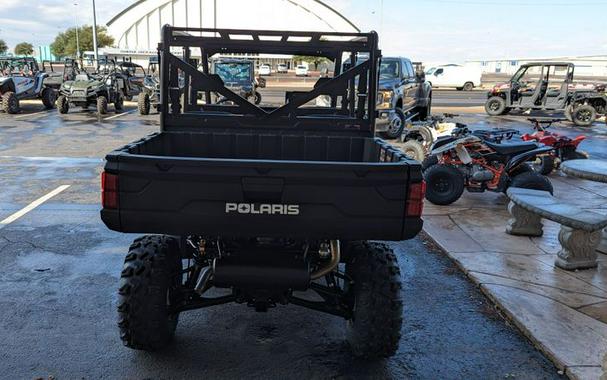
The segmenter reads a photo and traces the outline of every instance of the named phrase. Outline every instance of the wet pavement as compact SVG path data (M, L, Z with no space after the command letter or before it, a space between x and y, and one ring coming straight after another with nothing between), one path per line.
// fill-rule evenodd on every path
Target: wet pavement
M282 306L261 315L241 305L227 305L184 313L181 318L175 342L166 350L152 354L137 352L121 347L116 326L116 289L124 255L135 236L108 231L99 218L99 175L104 154L117 147L157 130L157 115L138 116L132 103L127 105L127 112L116 117L112 112L100 120L91 112L72 111L66 116L39 110L40 106L33 104L18 116L0 114L0 221L62 185L70 185L67 189L9 224L0 224L0 334L4 341L0 354L0 377L13 378L47 377L66 378L338 378L544 379L559 378L553 365L518 332L500 317L490 303L459 271L452 262L421 238L393 244L401 266L405 285L405 321L400 349L395 357L373 364L352 359L344 343L343 320L294 306ZM485 116L465 115L470 121L480 126L487 122ZM589 150L600 150L589 143Z

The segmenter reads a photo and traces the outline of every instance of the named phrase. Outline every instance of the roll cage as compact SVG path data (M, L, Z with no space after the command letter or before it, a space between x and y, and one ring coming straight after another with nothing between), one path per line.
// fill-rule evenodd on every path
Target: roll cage
M161 131L190 131L202 128L219 130L227 128L288 130L302 132L319 131L372 137L375 127L378 66L381 54L378 48L378 38L375 32L363 33L307 32L243 30L175 27L164 25L159 50L161 68ZM215 74L211 74L209 65L214 55L243 54L283 54L325 57L334 63L335 71L334 78L319 78L311 91L287 91L284 105L277 107L256 106L225 86L221 78ZM330 99L328 107L310 106L310 102L321 96ZM212 91L229 100L229 104L211 104ZM355 64L342 72L342 63L346 58ZM200 71L196 65L196 57L200 58ZM202 102L197 101L199 92L202 96ZM357 57L365 56L364 60Z

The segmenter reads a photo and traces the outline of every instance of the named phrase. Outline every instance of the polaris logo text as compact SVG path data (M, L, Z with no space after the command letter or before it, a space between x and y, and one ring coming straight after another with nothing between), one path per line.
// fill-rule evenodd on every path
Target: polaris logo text
M277 204L264 204L242 203L225 203L225 212L228 214L232 213L264 215L300 215L299 205Z

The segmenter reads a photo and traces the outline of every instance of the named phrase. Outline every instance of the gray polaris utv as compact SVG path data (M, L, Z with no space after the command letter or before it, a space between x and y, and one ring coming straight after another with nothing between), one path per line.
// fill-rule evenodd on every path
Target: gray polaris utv
M590 126L596 119L598 115L604 115L607 110L607 98L604 85L588 85L574 84L574 64L566 62L535 62L522 65L508 82L496 85L493 89L488 92L485 107L487 114L494 116L504 115L515 109L525 110L558 111L564 112L567 119L579 126Z

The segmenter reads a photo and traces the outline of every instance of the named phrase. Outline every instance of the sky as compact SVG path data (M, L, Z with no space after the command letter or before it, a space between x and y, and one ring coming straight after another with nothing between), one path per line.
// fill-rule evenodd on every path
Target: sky
M330 5L346 16L364 31L375 30L380 34L381 47L385 55L400 55L427 62L463 62L467 60L511 58L535 58L576 55L607 55L607 33L605 29L605 16L607 12L607 0L384 0L324 0ZM21 41L31 42L36 46L50 44L58 32L76 24L92 24L92 0L41 0L26 2L26 7L22 0L0 0L0 38L5 40L11 48ZM97 24L103 24L135 0L97 0Z

